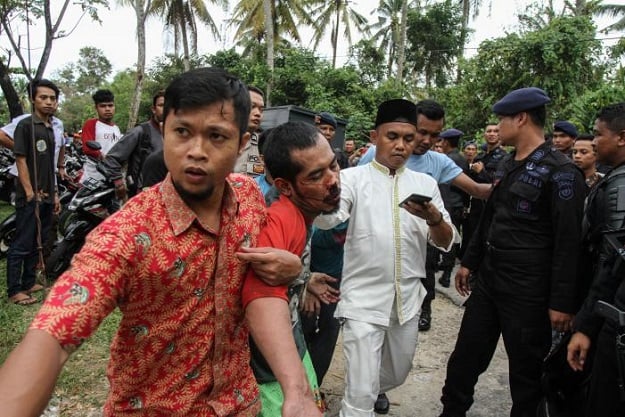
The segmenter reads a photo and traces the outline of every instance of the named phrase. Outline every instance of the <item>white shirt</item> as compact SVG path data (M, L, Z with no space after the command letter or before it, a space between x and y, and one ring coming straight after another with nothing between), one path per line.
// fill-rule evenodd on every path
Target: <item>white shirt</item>
M100 152L104 158L111 148L118 142L122 135L118 126L114 124L108 124L96 119L88 119L83 126L83 136L87 130L93 137L92 139L99 143L101 147ZM82 183L91 178L101 181L105 180L104 176L97 170L96 163L89 159L87 159L83 166L83 174L80 181Z
M414 317L419 311L426 291L421 282L425 275L425 259L428 240L432 243L426 221L399 207L400 202L413 193L430 196L447 223L451 225L450 217L444 207L436 181L430 176L412 171L403 167L392 177L387 168L374 161L367 165L341 170L341 203L338 213L319 216L314 224L322 229L329 229L349 218L349 222L344 250L343 275L341 285L341 299L337 307L335 317L358 320L380 325L388 325L391 316L396 315L401 325ZM460 239L456 230L452 225L453 237L448 247L439 249L447 252ZM394 301L397 307L395 314L391 312Z
M55 139L55 150L54 159L55 167L58 167L58 158L61 147L64 146L64 129L63 122L55 116L51 116L51 123ZM31 115L29 114L23 114L12 119L10 123L2 127L1 130L5 132L13 140L15 130L18 123L23 119ZM18 174L16 165L15 163L10 166L9 173L17 178Z

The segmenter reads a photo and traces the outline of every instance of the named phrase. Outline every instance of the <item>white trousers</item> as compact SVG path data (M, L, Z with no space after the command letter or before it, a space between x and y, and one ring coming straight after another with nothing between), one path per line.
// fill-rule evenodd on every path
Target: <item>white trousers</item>
M339 417L374 417L373 407L379 393L387 391L403 384L411 369L418 338L418 326L419 314L400 326L396 319L392 319L389 327L348 319L343 324L343 344L346 372L346 386Z

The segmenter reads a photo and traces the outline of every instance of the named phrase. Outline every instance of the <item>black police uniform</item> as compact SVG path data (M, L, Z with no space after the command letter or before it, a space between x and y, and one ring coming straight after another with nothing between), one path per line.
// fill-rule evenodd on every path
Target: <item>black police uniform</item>
M615 345L616 327L592 313L597 300L602 300L613 304L621 310L625 310L625 268L621 262L619 267L616 263L618 258L614 250L602 238L606 231L622 229L625 225L625 165L620 165L611 171L595 185L589 196L583 225L587 229L588 243L588 251L594 259L596 266L591 288L583 304L574 321L574 329L590 337L595 350L586 415L608 417L625 416L625 402L619 400L619 392L617 386L617 366Z
M469 204L470 196L459 188L451 184L439 184L441 195L446 209L450 215L451 220L457 230L461 230L464 217L464 213ZM441 268L443 272L440 282L447 286L449 285L451 273L455 264L455 258L459 255L460 245L455 243L453 249L448 252L441 252ZM469 167L466 159L456 148L446 154L456 165L462 169L465 174L469 175Z
M475 182L480 183L493 184L493 177L498 165L507 153L500 145L489 152L478 154L474 160L474 163L481 162L484 167L479 173L473 171L469 171L469 175ZM468 246L472 235L478 224L486 203L485 201L474 197L470 197L468 214L464 220L462 226L462 241L460 251L460 257L462 257Z
M479 276L467 303L456 345L448 364L446 381L441 400L444 406L443 416L464 416L473 401L474 387L479 376L488 367L501 333L509 359L509 378L513 404L510 416L535 416L537 405L541 397L540 377L542 361L551 345L551 330L548 309L569 313L576 312L576 264L570 260L575 259L579 250L584 193L584 176L567 158L544 144L537 148L524 160L514 161L515 152L504 159L495 173L495 186L479 225L463 258L462 265L473 271L479 270Z

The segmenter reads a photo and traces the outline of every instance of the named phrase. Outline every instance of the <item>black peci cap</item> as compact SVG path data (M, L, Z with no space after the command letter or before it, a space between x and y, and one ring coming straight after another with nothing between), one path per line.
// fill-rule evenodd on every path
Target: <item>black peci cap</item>
M393 99L384 102L379 105L375 121L375 128L384 123L399 122L409 123L417 126L417 112L416 105L411 101L403 99Z

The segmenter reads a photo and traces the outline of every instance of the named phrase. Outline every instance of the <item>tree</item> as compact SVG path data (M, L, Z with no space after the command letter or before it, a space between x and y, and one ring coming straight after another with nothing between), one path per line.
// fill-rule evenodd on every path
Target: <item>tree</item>
M403 0L381 0L379 5L373 12L377 13L377 22L370 24L367 29L369 31L374 31L370 39L378 44L380 49L386 52L387 56L387 76L391 76L393 70L393 66L397 61L397 52L400 36L400 25Z
M462 7L462 34L463 48L459 52L458 61L464 57L464 46L466 45L470 31L469 26L470 19L475 19L479 14L480 8L483 0L459 0ZM458 67L457 80L459 81L461 76L460 67Z
M93 116L93 104L91 96L98 88L107 88L106 80L112 72L112 65L101 50L93 47L82 47L79 52L79 59L75 62L69 63L53 74L52 79L63 92L64 98L59 107L58 115L64 123L68 130L79 130L84 120Z
M298 27L302 25L312 25L312 20L308 12L306 0L268 0L270 4L266 4L266 0L240 0L234 8L230 24L237 27L234 38L238 45L246 46L244 53L248 53L250 47L253 43L260 44L267 36L267 30L272 28L267 26L265 7L270 5L274 43L274 48L289 38L301 44L301 39Z
M609 16L613 18L618 18L618 20L614 23L605 28L605 31L620 31L625 29L625 4L607 4L603 5L599 4L601 5L597 5L596 14L601 16L605 15Z
M538 30L520 34L509 34L504 37L482 42L475 57L463 63L463 80L458 84L450 88L436 90L435 95L443 102L447 103L448 120L456 127L466 132L479 130L492 116L491 108L494 103L510 91L518 88L532 86L543 88L552 99L549 109L550 117L568 119L567 108L586 92L595 90L601 86L605 67L600 61L601 43L595 39L595 28L590 17L577 17L566 16L555 18L546 26Z
M137 48L137 58L135 82L133 96L129 108L129 115L127 129L133 128L137 123L137 118L141 99L144 75L145 75L145 63L146 59L145 54L146 45L145 28L145 24L151 5L151 0L118 0L120 4L127 6L131 6L135 12L136 20Z
M10 75L15 72L10 67L11 56L15 56L19 61L21 68L20 74L30 80L34 78L42 78L44 73L51 53L54 40L71 35L73 28L68 31L60 29L68 7L81 7L83 13L74 26L74 28L86 13L95 21L99 21L97 10L97 6L108 6L107 0L64 0L61 4L57 15L53 17L50 0L2 0L0 4L0 20L2 29L0 33L7 37L11 48L7 50L7 56L0 58L0 84L12 117L22 114L23 110ZM38 25L37 29L41 28L45 30L45 37L40 59L34 72L30 67L29 58L24 56L22 52L22 45L23 39L16 33L15 28L22 24L35 30L34 21L43 18L44 26ZM30 39L26 39L27 44Z
M340 30L340 25L342 22L344 27L343 33L350 46L352 45L351 27L352 23L356 29L362 32L367 32L367 19L352 8L347 0L333 0L329 1L316 1L317 7L312 10L311 14L315 22L314 27L315 31L313 37L315 50L326 32L326 28L330 27L331 31L330 36L333 53L332 58L332 67L336 68L336 57L338 41Z
M463 46L462 31L462 18L458 5L453 5L450 0L440 3L436 3L426 9L425 13L415 10L408 13L407 37L408 41L406 56L409 67L416 78L415 81L423 81L427 89L435 84L439 87L443 87L449 82L450 76L460 50Z
M178 55L178 46L182 44L184 68L187 72L190 68L189 58L191 54L197 55L197 22L198 20L209 28L215 39L220 39L220 34L218 28L213 19L206 6L206 2L202 0L154 0L149 13L161 16L165 22L165 27L173 30L174 40L175 54ZM227 0L211 0L211 3L225 7L227 4ZM191 49L189 46L189 36L191 40Z
M267 52L266 53L266 61L269 72L269 79L267 83L265 94L266 103L267 107L271 105L271 93L273 85L274 69L274 53L275 49L274 40L274 27L271 12L272 0L263 0L263 7L265 24Z
M408 5L407 0L402 0L401 12L400 27L400 33L398 53L397 66L397 82L401 85L403 82L403 75L405 60L405 51L407 35L407 27Z

